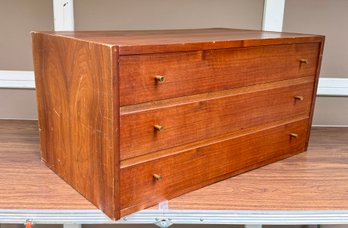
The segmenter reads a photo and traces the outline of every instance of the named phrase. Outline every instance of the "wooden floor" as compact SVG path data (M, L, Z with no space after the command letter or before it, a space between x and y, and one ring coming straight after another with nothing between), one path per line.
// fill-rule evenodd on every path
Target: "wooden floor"
M348 128L314 128L312 132L309 151L287 159L232 178L184 195L169 201L170 209L188 209L211 210L217 209L232 210L240 210L244 209L257 210L348 210ZM35 121L2 121L0 123L0 209L96 209L92 205L44 165L40 161L37 126Z

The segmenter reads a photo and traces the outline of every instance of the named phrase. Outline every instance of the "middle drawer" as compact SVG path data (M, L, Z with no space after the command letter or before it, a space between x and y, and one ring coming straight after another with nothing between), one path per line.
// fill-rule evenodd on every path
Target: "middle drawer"
M151 103L121 108L120 131L120 155L122 160L138 156L192 142L212 138L239 130L271 122L302 115L309 115L314 82L313 76L307 78L280 82L272 84L260 86L255 86L255 89L249 88L244 88L240 90L235 90L214 95L208 94L204 96L193 97L189 97L185 99L175 99L163 102Z

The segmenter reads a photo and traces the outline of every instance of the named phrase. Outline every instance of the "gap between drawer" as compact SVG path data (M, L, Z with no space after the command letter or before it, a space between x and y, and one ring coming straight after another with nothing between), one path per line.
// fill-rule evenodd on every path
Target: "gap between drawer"
M307 115L302 115L283 120L269 123L263 125L250 128L246 129L242 129L237 131L220 136L208 139L201 140L191 143L174 147L159 151L127 159L120 161L120 169L135 165L145 162L177 154L200 147L201 147L221 142L233 139L239 137L254 133L268 129L292 123L298 121L307 119L310 117Z
M204 101L222 98L225 97L262 91L278 88L291 86L300 84L309 83L314 83L315 78L313 74L313 76L304 77L295 79L285 80L274 82L249 86L227 90L220 91L195 95L181 97L168 99L164 100L154 101L138 104L120 107L120 115L124 115L131 114L139 112L169 107Z

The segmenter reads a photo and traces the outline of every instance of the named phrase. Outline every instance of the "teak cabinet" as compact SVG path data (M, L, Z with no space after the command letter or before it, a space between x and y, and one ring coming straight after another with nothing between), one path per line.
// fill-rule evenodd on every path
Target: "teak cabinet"
M324 41L324 36L229 29L199 29L195 30L76 32L32 32L42 160L57 174L110 217L115 219L204 186L304 151L307 147Z

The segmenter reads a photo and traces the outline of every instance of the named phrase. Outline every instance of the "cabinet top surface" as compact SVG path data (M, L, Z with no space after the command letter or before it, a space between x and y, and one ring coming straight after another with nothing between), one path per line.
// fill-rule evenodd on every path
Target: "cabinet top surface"
M239 47L292 43L317 42L322 40L324 36L293 33L270 32L254 30L246 30L222 28L211 28L209 29L192 29L170 30L135 30L113 31L86 31L64 32L41 32L48 35L70 38L82 41L111 46L117 46L120 54L137 54L159 52L168 52L198 50L213 49Z

